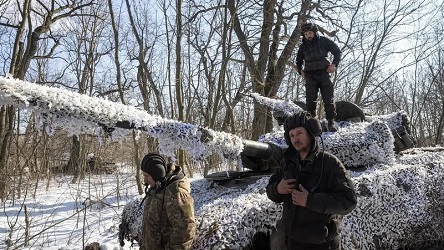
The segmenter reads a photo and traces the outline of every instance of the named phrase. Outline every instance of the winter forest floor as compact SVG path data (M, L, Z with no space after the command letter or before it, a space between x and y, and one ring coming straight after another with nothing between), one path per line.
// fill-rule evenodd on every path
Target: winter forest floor
M32 187L18 199L14 201L9 200L1 204L0 221L0 249L17 249L83 249L88 244L95 242L100 243L102 249L138 249L138 247L132 247L128 241L123 248L120 247L118 237L118 228L120 221L120 215L127 202L138 196L137 187L134 174L131 169L122 169L114 174L88 176L77 184L71 184L71 176L56 176L50 183L47 190L44 182L37 188L35 198L30 195L34 191ZM27 238L27 246L24 245Z

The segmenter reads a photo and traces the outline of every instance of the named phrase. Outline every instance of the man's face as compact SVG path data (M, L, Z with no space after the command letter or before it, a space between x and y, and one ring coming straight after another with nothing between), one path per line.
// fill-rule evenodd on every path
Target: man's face
M153 178L147 173L142 171L144 179L145 184L147 184L151 187L154 187L155 186L155 182Z
M308 132L305 128L301 127L296 127L298 128L291 129L289 132L289 136L292 144L295 149L300 152L309 152L311 148L311 140L310 136Z
M315 34L314 32L309 30L310 31L305 31L304 34L305 38L310 41L314 38Z

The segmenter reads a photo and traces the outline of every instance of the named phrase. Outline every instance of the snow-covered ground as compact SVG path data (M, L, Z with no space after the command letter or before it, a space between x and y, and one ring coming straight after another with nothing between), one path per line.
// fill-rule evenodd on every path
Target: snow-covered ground
M82 249L85 243L100 242L102 249L131 249L128 242L125 247L120 248L117 234L120 221L120 215L125 204L129 201L137 197L137 188L133 171L128 168L121 168L118 173L114 174L88 176L77 184L71 184L71 176L57 176L51 181L46 191L46 181L42 181L37 189L35 198L30 194L34 192L34 187L29 185L26 195L23 191L21 198L14 201L7 201L1 204L2 208L0 214L0 249L6 249L9 243L12 249ZM25 217L25 205L27 209L29 224L29 246L24 246L26 224ZM27 187L23 186L22 191Z

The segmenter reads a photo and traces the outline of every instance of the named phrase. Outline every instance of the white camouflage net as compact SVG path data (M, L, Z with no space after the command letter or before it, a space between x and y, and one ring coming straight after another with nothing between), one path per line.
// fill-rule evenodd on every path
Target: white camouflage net
M402 247L413 246L432 240L444 239L444 197L441 192L444 188L444 154L440 152L425 152L418 150L413 158L411 154L399 157L394 165L376 164L362 172L350 171L350 175L356 186L358 197L357 207L349 214L345 216L343 222L342 237L343 249L347 250L378 249L397 249ZM248 186L245 190L222 187L202 179L192 182L192 194L195 200L195 209L197 229L193 249L241 249L252 244L253 236L258 232L270 233L275 227L277 222L281 215L281 206L270 201L265 194L265 188L268 182L267 176ZM141 215L135 225L141 225ZM134 201L140 204L140 199Z

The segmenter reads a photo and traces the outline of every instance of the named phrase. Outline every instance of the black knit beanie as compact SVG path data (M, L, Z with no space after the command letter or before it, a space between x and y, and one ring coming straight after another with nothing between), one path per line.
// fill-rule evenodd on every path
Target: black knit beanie
M164 179L166 175L166 162L164 158L159 154L157 153L148 153L142 160L141 166L141 170L148 174L152 177L154 181L160 181Z

